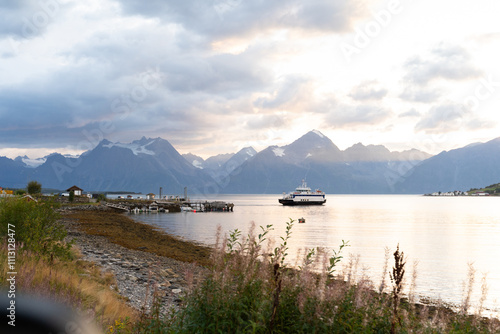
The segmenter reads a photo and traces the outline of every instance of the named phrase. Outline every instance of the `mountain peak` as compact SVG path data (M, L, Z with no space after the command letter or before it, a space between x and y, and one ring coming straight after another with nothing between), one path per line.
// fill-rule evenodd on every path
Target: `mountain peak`
M119 142L113 143L105 139L101 141L100 145L101 147L110 149L114 147L117 147L131 150L134 155L144 154L151 155L155 155L155 152L145 148L155 141L144 137L140 140L131 142L132 143L126 143L124 144Z
M338 149L330 139L317 130L311 130L286 147L294 147L301 146L311 148L333 148Z
M322 134L319 130L314 129L311 131L310 132L315 134L321 138L323 138L326 136Z
M251 157L258 153L257 152L253 147L249 146L250 147L245 147L238 152L239 153L245 154Z

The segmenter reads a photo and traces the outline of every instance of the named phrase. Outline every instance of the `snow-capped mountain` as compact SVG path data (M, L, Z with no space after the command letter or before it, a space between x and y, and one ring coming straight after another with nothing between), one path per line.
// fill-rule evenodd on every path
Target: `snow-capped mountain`
M134 155L144 154L151 155L155 155L156 153L146 148L147 147L155 142L156 139L147 139L144 137L139 141L135 141L131 143L126 144L118 143L112 143L110 142L106 144L101 145L106 148L111 148L116 147L123 148L131 150Z
M202 157L189 153L183 155L183 157L195 167L201 169L217 170L232 157L235 153L220 154L210 157L205 160Z
M116 191L124 190L142 192L158 192L159 187L163 187L163 193L182 194L184 186L193 187L208 179L205 175L185 160L169 142L160 138L148 138L144 137L130 143L113 143L107 140L101 141L96 147L77 158L66 157L59 154L55 154L48 156L45 162L31 171L30 178L38 180L45 187L65 189L74 184L85 190Z
M320 188L328 193L419 193L437 191L466 190L470 187L487 185L500 181L500 137L489 142L471 145L429 158L429 154L416 150L393 152L380 145L365 145L358 143L343 151L319 131L313 130L286 146L271 146L257 153L252 147L245 148L234 154L219 155L205 160L190 154L182 156L168 141L161 138L144 138L128 143L113 143L104 139L94 148L79 156L66 156L55 153L39 159L31 159L25 156L14 159L0 157L0 187L24 188L29 180L38 180L45 188L66 189L75 184L88 191L118 191L157 192L161 186L164 194L182 194L185 186L190 194L233 193L280 193L292 190L305 178L311 188Z
M200 169L204 169L205 168L204 165L205 161L203 158L193 154L189 153L185 154L182 154L183 157L196 168Z
M397 152L391 152L382 146L378 146L357 144L352 148L342 152L330 139L316 129L307 133L290 144L285 146L271 146L260 152L243 164L236 172L231 175L231 180L225 189L227 193L238 192L265 193L280 193L292 190L301 183L301 179L306 179L311 187L316 187L331 193L390 193L394 191L392 183L387 182L386 177L394 169L398 170L401 163L405 163L404 155ZM412 154L416 157L422 156L421 160L425 159L428 155L422 152L422 155Z
M255 155L257 153L253 147L246 147L235 153L221 154L207 158L206 160L196 155L189 153L181 155L195 167L199 169L204 169L211 173L221 171L229 173L240 166L244 162Z
M231 156L231 158L226 161L221 167L222 170L227 173L231 173L236 169L240 167L244 162L250 159L256 155L257 153L253 147L245 147L239 151L235 154Z

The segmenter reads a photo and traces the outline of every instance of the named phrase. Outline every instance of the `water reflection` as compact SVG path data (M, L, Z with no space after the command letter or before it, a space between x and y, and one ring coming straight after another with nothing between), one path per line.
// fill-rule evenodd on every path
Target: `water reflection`
M480 283L482 273L487 273L489 288L486 304L488 308L498 310L500 295L500 267L496 265L500 251L500 213L497 209L500 198L398 196L390 195L329 195L326 205L306 207L283 207L276 201L281 195L226 195L217 197L218 200L226 200L235 203L235 212L183 213L136 215L136 219L158 226L173 234L210 245L215 242L215 232L219 224L225 232L237 229L246 234L252 220L258 225L274 224L273 235L277 244L280 236L284 235L286 223L289 219L305 218L307 223L294 225L290 242L290 263L295 263L293 258L299 249L307 249L319 246L336 250L343 240L349 240L351 247L345 249L352 255L360 254L361 265L377 285L380 280L386 246L394 251L398 243L408 257L407 276L409 280L412 263L418 261L417 293L432 298L440 298L447 302L458 304L462 299L463 284L467 277L468 263L473 263L477 273L473 299L476 304L480 297ZM344 263L348 263L346 255Z

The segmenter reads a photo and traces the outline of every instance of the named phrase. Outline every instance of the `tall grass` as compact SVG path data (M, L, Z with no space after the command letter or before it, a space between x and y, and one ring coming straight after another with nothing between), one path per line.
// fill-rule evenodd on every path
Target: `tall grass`
M113 275L103 273L94 264L80 260L80 254L74 253L74 260L54 261L37 257L30 249L17 251L16 258L16 291L22 294L40 297L66 305L86 314L87 319L94 319L103 324L111 323L116 319L128 317L135 318L134 312L118 294L109 287L116 284ZM3 242L0 246L0 263L7 263L7 245ZM0 287L6 282L8 270L7 266L2 266L0 272Z
M254 226L244 238L238 230L230 232L228 237L222 237L220 227L216 238L217 242L213 253L211 273L200 285L185 296L184 305L178 312L162 316L142 317L142 321L129 329L147 333L140 328L154 329L151 333L445 333L491 333L500 330L499 322L461 313L454 313L445 308L421 306L409 302L413 296L404 297L406 259L398 247L394 255L394 266L390 275L393 289L391 294L384 293L385 273L377 290L376 284L363 275L357 274L359 259L354 258L348 263L347 275L350 279L346 281L332 275L341 258L341 252L347 243L340 245L337 251L321 249L307 250L302 257L299 270L286 266L288 244L292 239L293 221L289 221L279 245L275 246L266 237L272 226L261 227L257 234ZM416 263L413 268L410 292L415 290ZM387 264L383 269L387 274Z
M72 242L64 242L67 233L63 225L58 221L59 217L54 208L54 204L45 202L27 202L23 199L13 198L0 200L0 263L5 264L0 267L0 289L7 289L8 272L16 271L15 284L16 294L40 298L59 303L85 314L85 318L94 320L106 326L116 319L129 317L135 319L135 313L118 294L109 287L117 285L112 274L104 274L93 264L81 260L81 256L76 249L72 248ZM7 256L15 252L14 262ZM11 248L15 240L15 249ZM12 264L12 268L6 264Z

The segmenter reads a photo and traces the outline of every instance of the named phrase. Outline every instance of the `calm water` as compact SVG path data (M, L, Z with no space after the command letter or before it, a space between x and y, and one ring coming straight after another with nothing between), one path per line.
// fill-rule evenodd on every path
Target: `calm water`
M360 256L360 275L363 271L378 285L381 279L386 247L391 249L390 266L394 263L392 255L398 243L408 259L406 268L407 282L410 278L414 262L418 260L417 295L423 297L438 298L449 303L459 304L463 297L463 285L467 278L469 263L473 263L476 273L473 302L477 304L480 297L482 276L486 273L489 289L485 305L497 318L500 313L500 213L499 209L500 197L430 197L407 195L328 195L326 205L318 207L284 207L277 202L281 195L224 195L216 198L235 203L234 213L179 213L134 215L135 219L161 227L169 233L210 245L215 242L215 232L219 224L225 232L237 229L247 233L251 221L263 226L273 224L276 244L279 240L277 236L283 236L288 219L306 218L306 223L293 225L289 254L293 257L298 250L320 246L337 250L343 239L348 240L351 246L345 249L343 264L348 264L349 258Z

